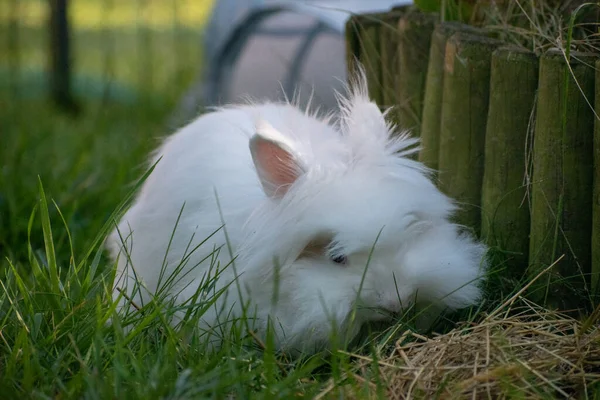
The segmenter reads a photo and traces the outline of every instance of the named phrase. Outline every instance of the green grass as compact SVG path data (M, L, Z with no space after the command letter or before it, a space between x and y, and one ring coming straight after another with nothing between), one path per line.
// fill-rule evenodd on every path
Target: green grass
M147 154L156 147L158 138L168 133L165 125L183 91L188 88L200 66L199 26L205 13L197 11L196 25L185 22L173 30L167 18L138 26L124 23L130 9L113 9L113 18L100 28L94 13L104 2L78 2L73 11L74 92L82 110L76 117L59 112L47 99L45 70L46 48L42 1L21 2L20 14L28 16L15 32L5 19L0 19L0 36L5 39L7 57L0 58L0 392L3 398L197 398L201 397L274 398L315 397L333 375L337 382L351 383L355 394L364 390L364 382L351 378L355 367L348 355L320 355L313 358L292 361L274 355L268 340L263 352L252 337L229 342L217 353L207 353L205 339L197 329L174 330L158 311L169 304L152 303L130 317L116 318L112 296L113 264L106 258L101 242L110 225L111 217L145 171ZM169 9L156 9L153 14L168 14ZM135 326L126 332L121 324Z
M0 107L0 126L4 127L0 152L2 171L0 179L0 351L0 392L7 398L128 398L172 398L225 397L230 394L238 398L274 398L313 397L322 391L331 377L344 384L329 394L347 390L357 395L370 388L355 376L355 366L350 355L324 353L311 358L291 361L268 350L262 352L251 336L229 343L217 353L207 354L205 339L199 330L174 330L157 312L168 304L151 304L140 314L127 319L134 329L126 334L120 324L106 325L114 312L111 293L113 267L99 245L112 213L135 187L135 182L143 173L147 153L156 146L155 137L164 134L163 122L174 104L147 97L133 104L86 100L83 114L74 119L59 113L43 99L23 99L13 103L2 97L8 107ZM384 336L370 345L380 347L394 342Z
M126 334L118 323L110 327L105 323L115 313L111 298L112 264L103 256L98 240L102 238L112 213L132 189L135 181L145 171L141 166L147 154L155 145L155 137L163 133L163 122L173 104L146 99L134 104L87 102L84 113L75 119L62 115L42 100L21 100L12 104L5 98L8 107L0 107L0 125L4 127L0 157L2 164L0 183L0 274L0 392L7 398L131 398L171 398L226 397L229 393L239 398L277 398L312 397L322 390L326 380L332 375L356 385L353 391L359 393L364 383L349 378L354 368L349 356L339 355L328 359L327 353L308 359L291 362L268 351L260 352L252 338L229 343L219 352L208 355L201 331L175 330L158 315L160 304L152 304L130 322L135 328Z

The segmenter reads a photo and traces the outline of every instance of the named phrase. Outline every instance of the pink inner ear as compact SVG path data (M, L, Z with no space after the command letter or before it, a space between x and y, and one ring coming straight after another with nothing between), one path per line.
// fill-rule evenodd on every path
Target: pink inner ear
M287 191L290 185L294 183L298 177L298 166L292 154L291 154L278 144L268 139L260 138L255 140L253 154L263 186L269 195L279 197L284 195Z

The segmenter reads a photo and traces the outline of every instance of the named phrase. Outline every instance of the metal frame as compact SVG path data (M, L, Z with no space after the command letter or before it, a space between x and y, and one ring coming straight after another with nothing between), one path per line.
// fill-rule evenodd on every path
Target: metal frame
M256 34L267 34L283 37L295 35L301 33L306 35L304 40L292 61L292 65L283 82L283 86L286 93L291 93L297 80L307 55L318 34L329 33L339 33L313 14L305 13L293 7L274 7L260 9L246 17L238 26L224 43L220 52L214 59L208 70L204 80L205 87L204 98L208 104L219 104L219 93L228 93L231 82L231 77L237 61L249 38ZM318 19L313 26L307 30L292 29L288 30L272 29L261 29L256 27L266 19L281 12L297 12Z

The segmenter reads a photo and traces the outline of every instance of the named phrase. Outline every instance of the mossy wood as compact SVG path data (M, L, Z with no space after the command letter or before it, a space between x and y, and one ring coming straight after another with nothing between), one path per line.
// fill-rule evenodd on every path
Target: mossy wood
M437 14L419 12L411 8L400 18L397 25L399 38L398 49L398 65L384 64L385 68L396 72L396 78L398 82L397 110L399 123L401 128L410 130L412 136L419 137L420 133L423 104L431 38L436 22L439 18Z
M385 18L385 14L376 13L378 14L363 14L354 16L350 18L346 25L347 61L348 69L351 74L356 70L356 61L360 62L364 68L369 86L369 97L379 105L383 104L383 93L380 42L381 23L383 18Z
M396 65L398 65L398 52L399 38L397 26L398 26L398 21L405 12L405 7L395 9L389 13L385 14L385 16L382 20L380 31L380 48L382 72L381 74L382 84L382 101L381 108L386 109L391 107L395 107L390 113L389 116L394 123L398 124L398 113L395 106L398 102L397 98L398 88Z
M530 204L527 185L531 172L531 148L533 136L534 114L539 65L538 57L533 53L515 48L503 47L493 52L491 63L490 96L485 140L484 167L481 198L482 226L482 235L490 245L498 247L507 257L506 261L512 276L517 277L526 270L529 248Z
M446 46L444 69L442 107L440 129L440 138L438 174L440 189L445 193L458 201L461 205L456 221L473 229L479 235L481 215L480 205L481 199L481 188L483 176L485 139L489 97L491 53L500 45L499 41L482 36L458 32L448 39Z
M357 66L356 62L360 60L361 56L360 51L359 40L360 30L359 31L360 15L356 15L350 17L347 21L345 27L346 60L347 71L349 75L356 71Z
M592 286L597 302L600 298L600 121L598 117L600 116L600 60L597 60L595 66L595 111L596 115L594 115L595 126L594 141L593 145L594 151L594 177L593 186L592 235Z
M455 22L446 22L437 24L431 36L424 94L420 133L422 149L419 154L419 160L434 171L438 169L440 127L441 117L443 84L445 51L447 39L457 32L461 31L474 33L478 31L473 27Z
M532 203L530 249L530 273L532 278L563 256L550 272L532 286L530 294L535 300L563 310L570 310L587 304L591 256L594 113L591 106L595 93L594 56L582 54L571 54L570 72L563 53L559 51L550 51L543 55L540 62L538 100L534 144L532 186Z

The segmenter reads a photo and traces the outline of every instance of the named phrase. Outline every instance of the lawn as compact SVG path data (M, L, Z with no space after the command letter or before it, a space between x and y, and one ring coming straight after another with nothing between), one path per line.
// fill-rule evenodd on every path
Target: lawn
M155 2L140 15L136 10L143 2L73 1L74 91L82 111L75 117L58 111L46 98L45 63L46 55L44 23L45 1L5 2L0 27L4 56L0 60L0 252L0 388L1 398L173 398L224 397L228 395L289 398L317 394L332 370L322 358L287 363L256 351L256 346L231 345L214 355L206 355L200 338L174 331L153 313L146 315L129 334L105 324L115 311L110 300L111 263L107 260L100 243L112 212L120 205L144 171L147 154L168 131L167 124L183 92L190 86L201 65L201 28L211 2L171 1ZM7 21L12 12L19 15L18 32ZM178 5L177 19L174 15L173 3ZM336 366L336 374L341 375L342 365Z
M457 390L469 389L477 379L493 381L506 398L549 398L582 392L580 385L599 381L597 314L582 322L544 310L520 298L522 283L495 279L487 289L490 294L479 310L467 310L452 317L466 322L457 329L446 319L435 327L446 334L429 343L413 325L409 316L386 329L365 329L363 338L350 352L337 350L295 360L273 353L270 342L260 343L251 337L226 343L217 353L208 353L202 335L194 329L174 330L160 315L162 304L153 304L134 318L133 329L125 332L120 321L107 325L115 311L110 297L113 267L100 247L112 215L126 200L145 170L147 153L155 148L159 138L169 133L168 122L183 92L188 88L201 66L201 28L211 2L186 0L157 2L140 12L143 1L73 0L75 94L82 108L77 116L62 113L48 102L45 91L44 1L7 1L1 8L0 37L5 38L0 67L0 388L1 398L179 399L206 398L404 398L401 393L424 398L436 397L455 379ZM427 385L415 385L426 362L447 353L451 369L426 372ZM534 360L539 351L531 346L549 339L551 356ZM21 23L17 36L7 22L17 3ZM479 376L472 368L488 354L488 373ZM16 40L18 47L10 47L10 40ZM519 367L501 369L510 363Z
M111 265L98 247L104 225L142 173L147 152L154 148L157 137L164 134L164 122L173 106L172 97L145 97L132 102L86 100L83 113L75 118L57 112L42 98L23 99L13 102L3 93L0 121L2 128L0 195L0 275L0 392L3 398L116 398L121 399L226 397L229 393L239 398L258 397L275 398L310 397L319 393L332 373L340 377L354 368L348 357L339 357L333 365L324 356L292 363L277 359L271 354L258 352L254 343L242 342L208 356L201 338L174 331L152 312L137 322L138 328L129 333L105 324L114 311L110 299Z

